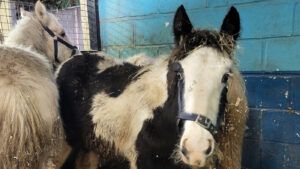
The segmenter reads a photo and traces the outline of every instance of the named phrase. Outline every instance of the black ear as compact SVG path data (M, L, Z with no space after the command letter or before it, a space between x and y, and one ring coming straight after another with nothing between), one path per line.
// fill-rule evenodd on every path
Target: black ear
M233 36L234 40L236 40L240 35L240 17L238 12L236 8L232 6L227 14L224 19L222 24L221 29L220 31L229 35Z
M181 5L177 10L174 18L173 25L173 32L175 37L175 41L177 45L178 45L182 36L186 35L192 31L193 27L191 22L190 21L185 9L183 5Z

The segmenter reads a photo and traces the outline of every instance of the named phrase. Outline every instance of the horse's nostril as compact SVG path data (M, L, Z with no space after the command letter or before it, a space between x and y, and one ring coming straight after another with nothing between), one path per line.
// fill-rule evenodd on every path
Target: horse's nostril
M194 163L198 166L201 166L202 165L200 160L198 160Z
M181 153L185 156L187 157L188 152L186 148L184 146L181 150Z
M212 147L210 145L207 150L205 152L206 155L209 155L211 153L212 149Z
M212 140L209 139L209 141L208 139L209 145L206 151L205 152L206 155L212 154L210 153L213 151L212 144Z

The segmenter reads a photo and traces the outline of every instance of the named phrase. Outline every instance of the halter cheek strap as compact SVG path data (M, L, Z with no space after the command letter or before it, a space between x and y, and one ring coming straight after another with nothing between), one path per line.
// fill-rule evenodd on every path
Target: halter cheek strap
M218 132L217 128L212 124L212 121L208 118L204 116L193 113L192 114L184 113L180 113L178 117L179 119L184 120L194 121L195 122L202 127L207 130L214 136L218 133Z
M175 62L173 65L173 70L176 72L177 76L177 80L178 98L178 106L179 112L178 119L181 120L185 120L192 121L196 123L200 126L207 130L215 137L218 132L217 128L212 122L210 119L202 115L194 113L188 113L184 111L184 98L183 100L184 79L183 70L180 64L181 63Z
M62 43L65 46L72 50L71 56L73 56L76 52L79 49L76 46L72 45L71 44L67 42L63 39L55 35L53 31L51 30L46 26L43 26L42 24L43 29L53 38L54 42L54 56L55 62L60 63L59 59L58 58L58 42Z

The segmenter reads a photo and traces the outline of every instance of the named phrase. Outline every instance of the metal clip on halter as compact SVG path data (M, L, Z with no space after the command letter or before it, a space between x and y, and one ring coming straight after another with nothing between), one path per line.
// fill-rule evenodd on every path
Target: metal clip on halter
M178 72L177 73L178 80L183 80L183 76L182 73Z

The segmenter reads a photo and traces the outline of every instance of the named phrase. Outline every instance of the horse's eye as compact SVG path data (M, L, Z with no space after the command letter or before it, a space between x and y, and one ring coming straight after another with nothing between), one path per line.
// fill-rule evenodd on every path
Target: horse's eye
M66 33L65 35L65 32L64 32L60 33L61 38L62 37L65 37Z
M229 73L225 73L222 78L222 83L227 83L228 79L230 75Z

